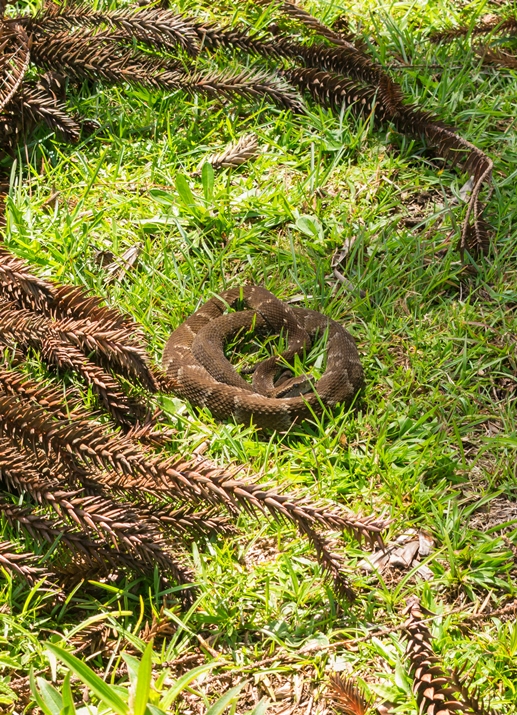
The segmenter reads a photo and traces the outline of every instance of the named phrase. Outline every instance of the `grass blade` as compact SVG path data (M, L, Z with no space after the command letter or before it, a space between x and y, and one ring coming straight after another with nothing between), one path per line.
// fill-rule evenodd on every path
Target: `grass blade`
M50 652L70 669L100 700L114 710L119 715L129 715L129 709L127 705L111 687L98 676L84 663L76 657L63 649L50 643L46 643L46 647Z
M218 664L215 662L211 662L193 668L178 679L173 687L169 690L160 703L160 707L166 710L175 700L182 691L192 682L198 677L204 673L210 670Z
M134 699L133 706L133 715L144 715L149 698L149 693L152 675L152 664L153 642L152 639L147 645L143 655L139 666Z
M37 680L40 690L39 691L35 681L32 668L29 675L29 681L32 694L38 706L45 715L60 715L63 704L62 698L56 689L40 677Z
M231 689L220 698L208 709L206 715L221 715L229 705L236 701L244 684L243 682Z

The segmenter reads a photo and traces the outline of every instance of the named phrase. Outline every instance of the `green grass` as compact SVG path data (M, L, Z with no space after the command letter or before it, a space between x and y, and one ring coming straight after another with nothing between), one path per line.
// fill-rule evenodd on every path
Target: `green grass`
M186 615L173 605L164 610L174 632L155 644L154 669L176 678L175 659L187 658L184 670L214 657L202 644L207 640L222 656L216 674L194 688L212 701L243 677L259 694L269 694L293 672L315 687L335 668L365 679L371 692L395 702L400 713L417 712L404 665L404 639L400 632L360 641L352 647L331 644L362 637L374 626L395 627L403 623L405 597L418 593L426 607L441 614L432 624L435 646L448 668L468 661L475 669L474 682L502 713L517 713L517 625L495 618L462 626L461 609L494 608L517 594L517 522L499 528L496 512L483 532L470 523L497 496L516 501L517 295L517 133L513 121L517 99L517 73L482 66L465 41L437 47L425 41L428 31L494 10L487 2L472 2L462 11L451 1L326 3L322 0L306 6L327 22L343 12L370 41L370 47L417 104L435 111L494 159L495 192L486 213L495 230L493 254L479 262L477 273L467 273L455 253L462 209L448 210L467 178L445 167L418 143L312 105L307 117L295 117L266 104L234 103L124 89L79 92L73 101L84 115L98 118L103 130L71 148L43 135L32 137L13 167L5 242L16 254L28 259L42 275L87 286L143 323L151 352L158 361L167 335L212 294L244 282L262 283L284 300L291 297L342 322L356 338L366 373L366 391L354 410L340 410L282 435L264 436L250 428L215 421L171 396L162 401L176 435L172 448L186 455L207 442L207 456L222 464L237 462L272 483L337 500L362 513L387 511L393 519L392 537L410 528L423 529L435 538L435 550L427 562L434 576L427 584L405 571L384 580L357 569L364 552L354 540L345 536L350 577L360 595L353 606L337 602L306 542L289 528L242 519L240 535L191 547L200 592L198 603ZM97 615L111 625L115 657L93 655L87 662L110 682L128 681L118 653L143 651L140 629L170 599L152 582L141 580L78 590L56 606L54 596L6 579L0 580L0 701L8 712L31 711L32 700L14 701L31 667L41 677L62 681L64 670L45 652L45 639L71 648L73 629ZM249 131L257 133L262 148L259 158L237 170L216 172L212 197L194 173L204 156ZM119 256L136 243L142 248L137 265L118 282L107 283L95 253L108 249ZM244 17L259 27L261 10L228 1L216 18ZM355 288L349 291L332 277L331 255L344 245L350 246L342 271ZM179 175L187 176L196 206L186 204L177 189ZM322 230L308 237L301 216L316 217ZM72 689L79 703L81 690L73 679ZM274 686L259 685L267 673ZM277 653L264 665L253 665Z

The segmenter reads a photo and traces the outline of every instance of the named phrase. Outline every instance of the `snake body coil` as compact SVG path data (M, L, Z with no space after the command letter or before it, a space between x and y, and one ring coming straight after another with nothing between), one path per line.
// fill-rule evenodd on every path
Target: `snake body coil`
M363 373L354 339L340 324L315 311L287 305L265 289L255 285L227 290L206 303L171 334L164 351L163 364L175 393L199 407L207 407L217 419L225 419L233 416L236 421L246 423L251 421L259 427L267 429L287 430L294 421L298 422L339 403L349 403L362 385ZM273 356L259 363L254 371L252 384L240 376L224 355L224 345L240 331L251 329L266 330L271 333L287 332L289 348L280 356ZM309 349L315 337L328 331L326 370L318 381L312 382L308 376L286 379L284 374L274 382L283 364ZM237 307L242 302L248 309L225 314L226 309Z

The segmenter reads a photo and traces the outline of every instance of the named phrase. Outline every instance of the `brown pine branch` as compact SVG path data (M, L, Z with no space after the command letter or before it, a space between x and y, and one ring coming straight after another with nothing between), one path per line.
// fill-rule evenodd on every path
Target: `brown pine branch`
M497 715L490 705L485 703L481 697L478 689L472 687L469 683L469 677L465 675L466 666L461 669L454 669L452 675L454 684L463 701L473 714L478 715Z
M316 101L336 110L350 107L354 114L361 116L369 116L373 111L378 122L386 118L386 113L383 107L376 102L377 96L376 91L370 87L360 85L339 75L313 68L296 68L286 70L282 72L289 82L303 90L308 91Z
M236 534L236 527L230 523L228 516L219 514L215 507L200 509L194 505L182 504L180 499L171 500L168 489L155 488L146 480L142 480L142 485L137 487L122 487L109 476L102 472L77 472L66 465L65 479L72 485L84 485L84 492L93 495L109 496L116 504L122 504L137 510L147 522L167 533L173 528L175 533L183 539L198 536L228 536Z
M116 30L118 37L136 40L150 47L172 51L180 47L193 57L199 53L198 31L192 21L168 9L156 7L126 8L102 12L93 10L88 4L70 9L64 6L55 13L43 12L23 22L29 32L49 36L63 30L73 32L79 28Z
M0 320L4 335L9 335L12 340L26 345L30 344L39 345L41 341L41 336L45 331L49 324L49 320L44 316L27 309L18 309L14 301L0 299Z
M280 54L314 69L308 69L305 75L298 69L288 69L284 73L294 85L308 89L316 100L335 106L342 106L338 99L341 93L360 97L365 106L371 105L375 97L377 119L392 121L398 130L411 136L423 136L436 147L440 156L455 164L461 159L465 168L474 176L474 183L462 228L459 248L462 255L466 249L475 256L487 253L490 245L488 225L483 218L483 207L479 199L482 188L491 182L493 163L487 155L430 114L410 105L404 104L404 97L400 87L379 64L370 59L362 49L345 42L335 48L322 45L305 46L291 40L279 38L278 49ZM343 80L344 86L340 86L340 78L322 73L318 76L316 69L340 73L367 86L361 87Z
M483 207L480 201L480 194L484 186L491 182L493 162L487 155L431 114L404 103L404 97L400 87L379 64L374 62L361 50L352 45L329 48L323 45L305 46L289 40L279 40L279 49L285 56L308 65L314 69L288 69L282 73L296 86L308 89L316 100L338 108L347 98L356 96L361 99L353 106L371 107L375 98L377 119L392 122L400 132L412 136L423 137L437 149L439 155L453 164L461 162L473 177L474 183L462 228L459 248L462 255L467 249L474 257L488 252L490 244L488 225L483 218ZM338 72L353 79L353 83L330 74L330 72ZM318 74L317 68L327 70ZM357 81L364 83L364 87L357 85Z
M68 424L74 419L96 426L92 419L96 415L86 408L79 398L70 398L70 389L65 399L64 392L46 384L35 381L22 373L5 368L0 370L0 397L11 397L18 410L34 413L36 423L43 422L49 431L57 424ZM46 458L53 459L56 468L65 469L67 474L61 473L59 477L64 479L74 487L85 487L98 494L98 488L90 466L86 465L70 450L65 449L57 453L52 450L51 441L42 439L33 426L21 425L19 430L7 421L0 420L0 432L11 437L21 447L25 446L35 454L38 459ZM47 474L54 470L48 463L42 470Z
M253 99L257 97L267 97L279 105L298 113L304 113L303 103L297 92L278 76L262 71L254 71L247 69L234 72L230 70L219 72L184 74L176 78L178 88L191 93L200 93L212 96L232 97L237 95L247 99Z
M127 83L131 85L141 85L154 89L177 89L176 74L179 68L177 64L165 61L124 46L122 42L124 37L107 31L94 33L87 28L82 28L72 34L66 31L53 33L49 36L41 35L32 36L31 54L33 61L39 66L48 70L65 73L70 78L81 81L87 79L95 81L99 80L112 84Z
M81 488L74 491L64 491L65 487L70 487L70 480L69 475L60 463L55 461L51 463L44 455L37 455L26 451L15 442L5 437L0 437L0 476L7 491L17 490L21 493L27 492L33 500L40 504L45 503L55 509L59 516L64 516L59 506L61 495L69 499L81 493Z
M350 584L349 580L343 571L343 560L336 553L332 551L330 540L319 533L305 522L300 522L298 525L299 529L309 540L313 545L317 553L319 563L323 566L327 576L331 578L337 593L341 596L346 598L351 602L355 600L356 595Z
M142 329L131 317L114 308L104 305L101 298L92 295L80 286L52 284L52 302L44 313L57 320L62 319L69 319L82 320L98 324L109 330L126 332L126 341L132 340L135 344L140 345L144 344L144 337Z
M2 77L0 88L0 111L7 107L17 92L24 78L29 66L30 58L30 43L29 38L24 28L15 22L10 28L10 32L6 33L5 28L0 37L0 73Z
M133 319L116 309L105 306L100 298L91 295L80 286L56 285L53 288L53 296L52 303L48 305L45 314L57 320L76 320L78 325L88 325L90 337L94 326L98 326L100 332L107 331L112 337L117 336L121 343L115 351L124 355L126 345L131 355L126 358L133 363L133 368L137 373L136 377L150 392L155 392L159 389L160 375L150 367L148 357L144 347L145 341L142 329ZM114 357L112 353L108 357L108 365L113 363ZM121 365L115 361L115 369ZM98 352L102 352L100 345Z
M162 494L158 494L158 504L149 502L138 498L138 494L133 491L128 494L132 503L134 503L145 512L146 518L156 520L157 524L164 526L172 525L183 535L188 534L193 536L200 535L229 536L235 534L236 529L229 521L227 516L221 516L212 509L197 510L190 506L179 507L175 504L165 502Z
M129 504L118 504L104 495L87 497L76 495L59 494L54 499L59 509L75 522L87 533L91 530L96 532L104 539L109 539L118 550L123 550L137 559L151 570L157 565L169 573L180 583L188 583L193 581L192 572L185 567L171 551L171 544L166 541L160 531L147 520L145 515Z
M110 367L121 369L126 374L137 379L154 393L158 388L157 379L150 368L147 354L143 346L143 337L141 329L134 321L117 310L103 306L100 299L89 295L84 289L74 286L56 286L35 276L25 263L0 246L0 294L20 307L57 320L52 324L59 337L81 349L88 354L93 352ZM25 314L26 327L35 341L45 322L38 323L38 317ZM8 317L4 316L2 325L13 325Z
M56 465L51 466L43 459L24 454L17 445L4 438L0 438L0 474L7 487L28 493L37 503L51 506L61 518L66 518L79 527L89 539L94 532L102 541L110 542L117 552L123 552L140 564L139 570L150 571L157 564L181 583L193 582L192 574L170 547L170 541L166 541L158 527L156 516L152 513L149 519L147 513L130 504L115 501L103 493L86 497L82 490L68 491L63 489L69 476ZM168 525L176 525L171 517Z
M159 541L155 544L143 542L141 538L128 528L128 524L120 524L120 531L124 533L124 538L110 545L104 538L93 538L83 529L77 530L70 527L65 522L34 513L31 509L16 506L0 496L0 513L11 526L21 526L33 539L53 544L57 542L64 547L71 557L79 556L89 567L103 572L110 568L117 570L124 568L137 573L151 573L157 564L179 583L192 583L192 574L171 551L159 547L163 545L163 539L158 535ZM95 522L90 513L89 518L79 509L75 509L75 513L90 521L92 526ZM106 514L101 514L104 518L98 520L98 524L108 525ZM99 510L95 511L99 518ZM113 520L112 525L117 523Z
M379 89L382 84L390 87L391 92L396 85L380 65L376 63L362 51L352 45L344 47L330 47L326 45L314 44L306 46L289 39L285 40L279 39L279 50L284 56L292 59L308 67L344 75L352 80L370 85L369 89ZM402 94L399 89L397 107L401 100ZM391 107L392 113L395 108Z
M76 654L87 652L92 654L111 655L115 644L118 638L117 631L104 621L100 622L94 622L80 628L74 635L69 638L69 642L73 649L73 653Z
M214 531L229 533L224 521L220 522L207 511L196 514L189 513L187 509L179 510L170 510L165 514L165 508L141 509L133 503L116 501L100 489L98 494L87 496L82 489L70 490L63 489L68 480L68 474L58 465L52 465L44 459L23 453L17 445L4 438L0 438L0 475L8 489L28 493L39 505L48 505L62 518L79 527L89 538L93 534L138 561L145 570L152 570L157 564L181 583L190 583L193 579L192 572L186 567L174 548L174 541L165 538L160 529L167 528L181 531L194 530L199 534Z
M376 106L376 117L378 121L394 120L401 111L407 113L407 107L403 104L404 96L400 87L380 65L369 58L362 49L351 46L330 48L324 45L312 45L308 47L290 41L284 42L280 44L286 56L304 64L307 69L306 79L309 89L317 99L319 94L311 85L310 76L318 70L325 70L320 81L326 82L330 86L326 94L339 96L339 89L332 90L332 85L342 82L349 93L360 97L363 102L372 105L374 98ZM299 75L297 85L304 80L304 73ZM335 75L345 75L340 77Z
M0 542L0 566L12 574L23 577L31 586L46 575L45 569L37 566L38 561L38 557L34 554L30 552L20 552L12 542L8 541Z
M24 123L27 131L32 126L37 126L42 120L53 131L57 133L64 140L72 143L78 141L80 129L78 124L68 115L64 106L56 101L55 97L40 85L36 86L32 83L25 82L20 87L15 101L10 103L15 107L10 107L11 111L17 111L25 115Z
M369 544L382 544L381 533L387 529L389 521L379 516L360 517L339 507L335 503L325 502L316 502L289 494L280 494L275 490L248 480L232 478L231 469L223 470L207 461L188 462L177 461L171 465L176 472L187 474L197 482L208 484L217 489L215 493L219 496L223 492L225 496L221 503L232 504L248 511L252 515L269 512L273 518L287 521L298 525L300 529L317 526L335 530L345 530L352 534L358 541L364 540ZM158 483L155 488L162 489ZM133 486L139 486L138 482Z
M86 320L65 319L53 322L52 330L60 339L81 349L85 354L94 356L100 363L131 379L136 380L152 391L156 391L156 381L150 369L148 356L144 347L136 342L135 337L126 329L113 330L109 328L105 329L101 323L93 324Z
M0 300L0 318L4 333L12 335L13 339L24 345L30 345L42 350L45 359L59 367L66 367L76 370L95 387L102 397L108 399L108 389L112 390L114 407L118 410L117 404L122 405L125 399L113 379L100 370L96 378L94 367L89 369L84 356L91 356L101 364L143 384L152 391L156 391L157 384L148 363L148 356L143 346L138 343L134 334L125 327L114 329L104 327L101 322L92 323L88 320L77 320L70 318L53 321L44 315L28 310L15 308L12 303Z
M380 535L387 525L386 520L370 517L362 518L325 505L315 505L305 500L276 492L261 485L231 478L229 471L217 468L208 463L188 463L148 457L131 441L118 435L108 435L103 427L88 420L75 420L51 419L46 411L25 403L14 397L0 396L0 428L5 435L20 441L30 449L44 448L47 453L54 451L64 460L70 460L78 467L90 464L117 474L100 474L95 480L108 487L126 489L141 489L143 493L155 494L163 491L180 499L187 497L195 502L204 501L223 504L231 510L240 507L253 514L269 512L275 519L283 519L297 525L302 533L306 533L318 549L318 539L310 532L318 525L335 529L345 529L353 533L358 539L363 538L371 542L380 540Z
M36 408L42 408L59 418L68 419L70 412L79 407L79 403L77 401L65 399L63 390L52 387L41 382L37 382L26 375L20 372L6 368L0 368L0 391L6 395L15 396L31 404Z
M517 54L507 52L501 49L492 48L487 45L478 45L475 49L477 55L481 57L484 64L496 65L497 66L509 69L517 69Z
M158 410L154 413L148 412L145 418L142 422L133 425L127 430L126 435L129 439L136 441L144 445L154 448L161 448L170 442L177 434L176 430L156 424L162 412Z
M202 163L210 163L214 169L238 167L256 156L259 152L258 137L254 134L245 134L239 138L238 142L232 142L221 152L209 155Z
M94 391L99 397L104 407L117 424L127 427L132 427L137 420L145 420L148 415L149 410L145 403L135 399L128 398L122 391L118 382L107 372L91 361L78 349L71 344L58 339L49 331L42 337L41 346L42 358L48 363L60 369L71 370L83 378L86 384L90 385Z
M122 567L126 567L138 572L140 566L138 562L126 554L120 553L88 538L84 533L75 531L58 520L33 513L31 509L17 506L0 496L0 513L7 522L13 527L20 527L31 537L37 541L44 541L52 545L58 543L73 556L78 553L89 566L105 572L108 567L116 569Z
M14 307L12 303L8 303L0 299L0 323L6 336L25 348L32 347L40 350L43 360L49 365L61 370L71 370L83 378L87 385L91 385L106 409L117 423L130 427L137 419L144 420L148 414L148 409L145 404L128 398L121 390L119 384L110 374L88 359L83 352L55 330L55 323L44 316Z
M6 367L0 367L0 393L18 398L19 403L23 405L30 405L33 409L41 411L47 419L55 418L65 424L69 423L71 419L92 425L96 425L92 420L96 415L85 407L80 399L70 397L70 390L65 397L63 390L36 381L24 374ZM141 440L141 435L137 432L127 438L128 443ZM63 457L68 466L75 466L70 464L71 459L68 452L64 452ZM33 449L38 450L38 440L33 442ZM73 469L74 473L81 475L83 470L79 468L78 470ZM144 429L148 431L153 428L148 425ZM129 406L133 411L133 406L129 402Z
M138 84L154 89L181 90L191 93L202 93L211 96L232 97L239 94L247 99L265 95L282 106L303 113L303 106L297 94L279 78L264 71L256 72L245 70L188 74L177 65L120 46L121 36L102 31L95 34L84 28L71 35L66 32L55 33L49 37L37 36L33 39L31 50L35 63L52 71L64 72L75 79L91 79L114 83L126 82L133 85Z
M261 39L255 34L251 34L244 29L227 27L221 27L213 23L201 23L193 21L202 48L213 50L221 48L244 51L247 55L256 55L266 57L276 57L279 55L276 41L267 39L265 40Z
M491 182L493 166L493 161L480 149L462 137L453 129L443 124L432 115L409 105L403 105L392 120L398 130L414 136L423 135L427 141L436 147L440 155L453 164L461 163L472 177L474 182L467 208L466 216L463 223L459 245L460 253L468 250L474 257L488 252L490 244L489 227L482 215L484 209L480 201L480 194L484 186Z
M20 350L18 346L14 344L5 336L0 335L0 367L5 368L17 367L25 362L26 357L22 350Z
M499 34L505 32L511 35L517 34L517 18L511 17L505 19L499 16L493 16L485 19L473 26L462 26L434 32L430 35L429 39L435 43L442 41L449 41L469 35L475 36L489 33Z
M325 38L336 45L348 46L353 47L341 34L335 31L320 21L308 12L298 5L288 0L285 0L279 4L279 10L291 18L296 20L315 33Z
M0 472L9 487L28 492L39 504L49 504L61 518L66 517L87 533L92 531L103 538L109 538L113 544L152 564L157 563L168 563L161 553L168 550L160 532L146 519L146 515L127 504L118 503L103 494L94 496L84 496L82 490L70 491L63 490L63 474L54 469L52 479L46 478L39 473L43 462L20 452L18 447L5 438L0 438Z
M55 452L66 462L72 462L79 470L86 465L92 465L100 469L115 470L118 476L106 475L106 483L123 488L146 485L147 488L155 488L158 483L165 489L180 498L188 495L209 500L214 499L225 502L230 501L224 491L198 473L191 471L184 474L171 467L174 460L162 460L146 456L136 444L120 435L110 435L103 426L86 419L70 420L51 416L47 411L21 399L0 394L0 430L7 436L20 441L28 448L34 451L43 448L47 454Z
M446 672L434 652L431 643L432 637L426 622L426 615L423 611L417 598L412 596L408 601L407 611L410 615L404 626L408 636L406 655L409 660L409 670L414 680L413 687L421 712L449 715L456 713L463 715L493 715L493 713L481 703L476 692L472 692L466 685L459 671L455 671L451 677Z
M125 47L120 44L123 36L105 31L93 32L84 27L71 34L66 31L52 33L48 36L37 34L32 35L31 55L36 65L52 71L61 72L77 80L90 79L114 83L140 84L152 89L183 90L193 94L199 92L213 96L232 97L237 94L248 99L265 95L282 106L303 113L303 106L297 94L279 78L263 71L255 72L248 70L189 74L180 70L179 66Z
M132 490L138 490L151 496L172 492L176 484L170 478L177 479L179 475L189 480L191 485L204 490L203 496L197 491L188 498L201 499L223 504L232 511L238 508L243 509L253 516L269 513L274 519L282 520L298 525L302 532L306 526L312 527L316 526L336 530L345 530L350 533L359 541L365 540L369 544L382 544L382 533L389 525L389 520L377 516L362 517L338 507L335 503L315 502L307 498L300 498L290 494L280 494L275 490L249 480L235 479L235 471L229 468L223 469L207 461L186 461L178 458L167 461L162 467L159 463L154 463L154 468L160 475L159 479L142 476L125 477L116 481L111 481L112 486Z
M40 309L51 304L53 296L51 285L34 275L29 268L26 262L16 257L6 249L0 246L0 293L8 300L12 300L22 307L35 310Z

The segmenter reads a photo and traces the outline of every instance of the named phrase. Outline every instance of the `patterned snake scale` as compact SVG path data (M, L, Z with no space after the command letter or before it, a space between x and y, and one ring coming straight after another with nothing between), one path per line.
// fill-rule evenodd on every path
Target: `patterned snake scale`
M261 286L248 286L230 289L211 299L175 330L166 344L163 356L163 365L175 393L195 406L208 408L216 419L234 418L238 422L248 424L252 422L260 428L286 431L295 421L299 422L340 403L350 403L363 384L363 373L354 339L340 324L318 312L300 307L290 307ZM280 356L273 356L260 362L254 370L252 384L248 383L234 368L224 355L225 344L243 330L258 330L276 334L287 331L287 350ZM313 339L318 335L323 335L328 331L326 371L316 383L308 376L286 378L282 365L310 349ZM239 308L242 304L248 309L227 313L227 308Z

